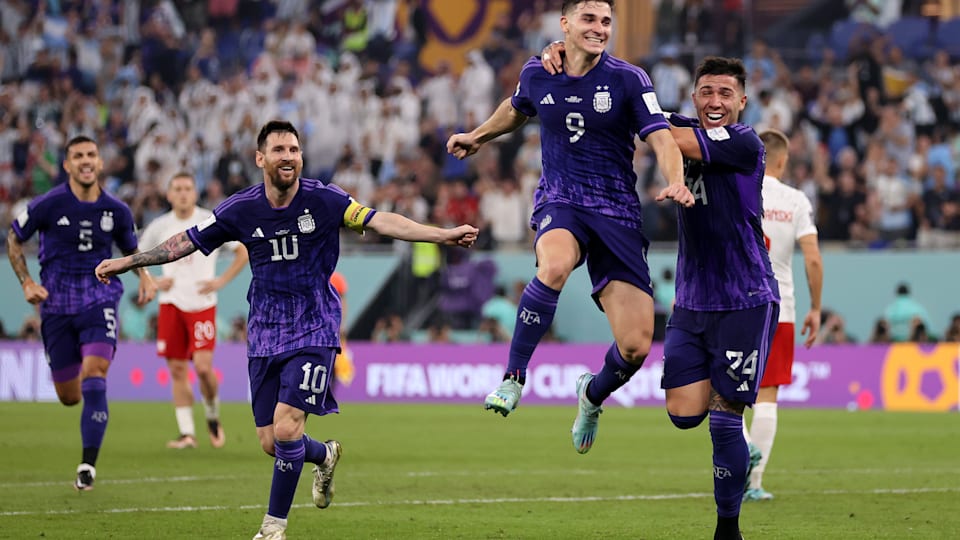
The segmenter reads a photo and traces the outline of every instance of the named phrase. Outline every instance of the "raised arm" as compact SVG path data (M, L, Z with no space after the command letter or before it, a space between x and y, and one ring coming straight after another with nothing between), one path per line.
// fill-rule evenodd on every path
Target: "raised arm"
M808 349L816 342L820 328L823 275L823 267L822 260L818 245L818 237L814 234L810 234L801 237L798 241L803 256L810 297L810 308L803 322L802 335L807 335L804 344Z
M198 250L185 231L171 237L160 245L146 252L136 252L119 259L109 259L100 262L95 270L97 277L101 282L108 283L111 276L119 274L135 268L141 268L147 266L160 265L177 260ZM141 280L145 274L149 276L149 272L140 272Z
M509 97L501 103L493 114L486 121L469 133L458 133L451 136L447 143L447 151L458 159L463 159L477 152L483 144L501 135L514 131L527 121L527 117L514 108Z
M476 241L478 229L470 225L463 225L450 229L425 225L395 213L382 211L375 213L365 227L374 231L381 235L412 242L428 242L453 246L470 247Z
M35 282L30 275L24 254L22 244L15 232L11 229L8 234L7 241L7 251L11 266L22 287L25 299L32 304L37 304L45 300L48 296L48 291L41 285Z

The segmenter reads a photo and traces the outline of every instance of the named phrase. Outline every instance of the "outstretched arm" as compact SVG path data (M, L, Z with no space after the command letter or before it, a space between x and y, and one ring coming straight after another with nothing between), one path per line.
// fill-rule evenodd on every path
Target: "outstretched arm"
M8 234L7 241L7 245L8 257L14 272L23 289L24 296L27 301L32 304L37 304L45 300L48 296L48 291L41 285L35 282L30 275L24 254L22 244L12 227Z
M430 242L438 244L466 247L470 247L477 239L478 229L470 225L463 225L450 229L425 225L407 218L399 214L381 211L374 214L370 220L365 226L381 235L412 242Z
M483 144L501 135L514 131L526 122L527 117L514 108L510 98L506 98L499 106L492 116L479 126L469 133L458 133L451 136L447 143L447 151L458 159L463 159L477 152Z
M170 238L160 245L146 252L139 252L117 259L109 259L100 262L95 271L99 280L104 283L108 283L111 276L119 274L135 268L141 268L145 266L160 265L177 260L197 250L185 231ZM140 276L143 280L143 274L150 274L144 271Z
M804 320L801 334L806 336L804 344L808 349L816 342L820 328L821 310L821 301L823 277L823 266L816 235L811 234L801 237L798 241L803 255L811 303L810 308Z

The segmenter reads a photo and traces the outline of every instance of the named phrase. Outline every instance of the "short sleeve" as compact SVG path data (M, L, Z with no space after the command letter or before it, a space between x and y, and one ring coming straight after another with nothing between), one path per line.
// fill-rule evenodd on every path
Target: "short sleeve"
M221 207L228 203L229 199L215 210L212 215L195 226L190 228L186 231L189 238L204 255L208 255L226 242L236 239L232 233L229 224L231 210L237 209L237 204L221 211Z
M742 124L734 124L725 126L707 129L699 128L694 130L698 140L704 162L717 165L721 165L744 171L750 171L755 168L759 154L763 149L762 143L754 130L749 126Z
M797 239L810 235L817 235L818 233L814 220L812 205L806 195L798 191L798 207L794 215L796 235Z
M537 116L537 112L530 94L532 88L530 83L537 70L544 71L539 57L532 57L527 62L522 69L516 89L511 99L511 105L522 114L528 117L532 117Z
M669 129L669 125L660 106L651 80L647 73L641 68L636 68L625 74L625 79L628 89L628 94L631 98L633 112L638 125L637 135L644 141L649 133L663 129Z
M129 253L135 251L138 246L133 215L129 207L121 203L116 215L120 218L116 220L118 225L114 230L114 241L123 253Z
M32 237L37 231L44 228L45 217L47 205L45 197L39 197L30 202L27 206L14 220L12 224L12 229L22 243Z

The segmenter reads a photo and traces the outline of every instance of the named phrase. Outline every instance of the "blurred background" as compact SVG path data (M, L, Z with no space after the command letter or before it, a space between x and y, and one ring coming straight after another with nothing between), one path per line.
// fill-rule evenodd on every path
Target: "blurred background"
M31 198L66 180L61 164L64 141L80 133L96 137L105 163L104 186L130 204L141 228L166 210L165 185L177 170L192 171L207 209L263 177L254 164L255 136L265 120L288 119L301 131L306 176L338 184L363 203L441 226L469 222L482 228L480 244L469 252L344 233L340 269L349 284L346 326L350 341L472 343L509 342L518 293L535 272L528 218L541 164L538 127L534 121L461 163L444 152L448 134L473 128L513 91L522 64L549 42L561 38L559 0L143 0L3 0L0 4L0 224L5 229ZM742 120L758 129L777 128L791 136L791 166L785 181L804 191L815 209L826 268L823 342L889 343L889 314L907 304L913 319L909 342L960 340L960 289L955 270L960 264L960 197L956 188L960 142L960 1L862 0L620 0L610 52L645 68L651 74L663 109L691 114L692 73L702 57L714 54L743 56L749 71L748 104ZM650 262L657 293L658 337L671 308L677 231L674 206L649 200L664 183L646 146L639 143L635 161L646 233L653 242ZM610 342L609 329L591 301L586 273L578 270L562 298L551 340L572 343ZM8 265L1 264L0 283L6 303L0 336L22 340L38 340L38 318L23 298ZM220 292L220 340L243 342L248 272ZM152 341L156 303L141 310L125 299L120 326L127 341ZM798 274L798 312L809 306L803 276Z

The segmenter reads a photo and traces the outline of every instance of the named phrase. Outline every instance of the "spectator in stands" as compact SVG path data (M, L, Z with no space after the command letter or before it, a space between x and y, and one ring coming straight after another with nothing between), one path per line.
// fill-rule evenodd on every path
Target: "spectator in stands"
M875 322L871 335L869 339L869 343L874 344L879 344L892 343L892 338L890 335L889 325L885 319L879 317Z
M950 323L944 333L943 341L948 342L960 342L960 313L955 313L951 318Z
M498 342L509 342L513 333L516 320L517 307L516 303L509 299L506 289L503 285L498 285L495 290L494 296L485 302L482 307L482 319L480 327L481 332L487 332L491 337L491 341Z
M844 317L834 311L828 309L824 309L821 314L821 332L819 333L817 343L830 344L845 344L856 343L857 339L846 332Z
M909 285L902 281L896 288L896 297L886 308L883 316L890 328L890 334L893 341L902 342L909 340L916 324L915 320L923 324L926 328L930 328L930 320L927 310L911 296Z

